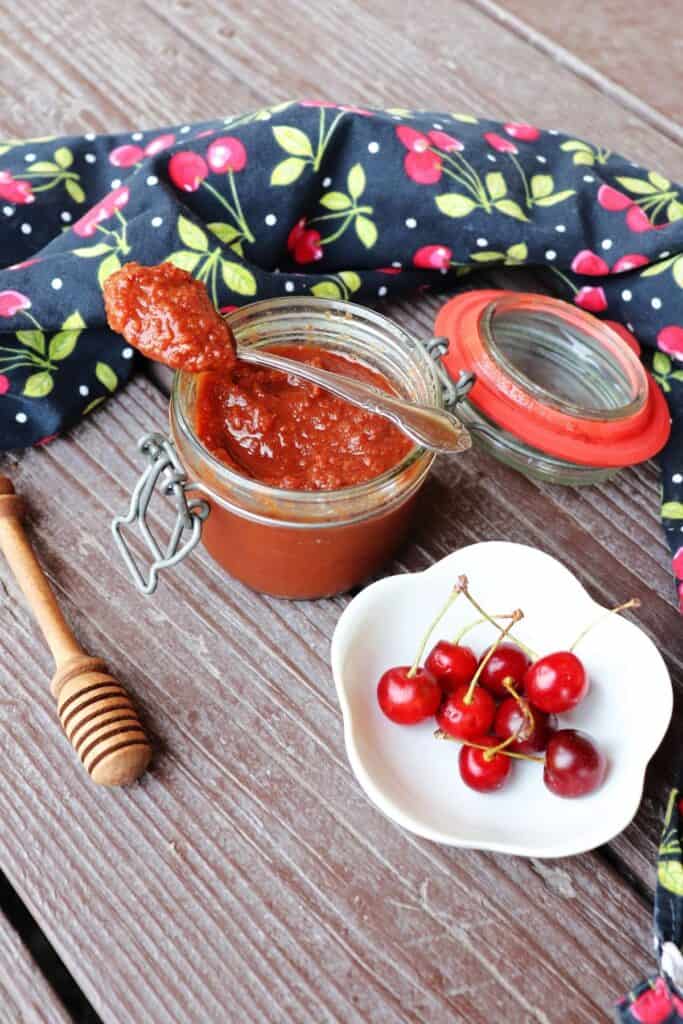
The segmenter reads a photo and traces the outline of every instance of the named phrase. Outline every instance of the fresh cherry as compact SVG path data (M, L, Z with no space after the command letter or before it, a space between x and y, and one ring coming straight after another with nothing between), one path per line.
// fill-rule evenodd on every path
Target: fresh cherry
M532 707L522 698L510 696L499 705L495 716L493 730L496 737L503 740L513 736L517 737L506 749L517 753L533 755L544 751L556 728L556 719Z
M590 736L577 730L563 729L556 732L549 741L545 755L544 780L546 787L557 795L566 798L575 798L591 793L602 784L606 773L606 758L597 748Z
M487 733L491 726L495 717L496 705L490 693L481 687L477 687L471 692L471 687L465 684L458 687L447 694L436 714L437 723L444 732L458 739L465 740L478 738Z
M500 643L491 654L491 647L485 652L480 662L483 666L480 677L480 683L496 696L505 697L509 696L509 690L504 684L507 679L512 679L515 686L520 687L524 678L525 673L530 663L529 659L519 647L512 643Z
M380 679L377 689L377 697L380 708L389 719L397 724L408 725L416 724L435 714L441 701L442 693L440 686L432 674L424 668L415 669L408 666L397 666L387 670Z
M577 706L586 695L589 688L588 676L580 659L571 651L557 651L542 657L529 667L524 677L524 692L530 703L545 713L560 713L568 711Z
M441 640L436 644L425 661L425 666L437 679L441 685L443 692L447 693L462 685L466 685L470 683L477 669L477 658L471 648L455 643Z
M493 737L483 736L478 739L477 746L463 745L459 755L459 768L462 779L471 789L481 792L490 792L501 788L507 780L511 772L512 764L511 759L502 752L491 753L487 750L479 749L481 747L491 748L495 747L497 742Z

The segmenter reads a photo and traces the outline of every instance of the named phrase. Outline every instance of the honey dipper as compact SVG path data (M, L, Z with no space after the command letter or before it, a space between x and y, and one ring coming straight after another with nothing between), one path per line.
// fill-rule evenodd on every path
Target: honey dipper
M104 786L124 785L133 782L145 771L151 756L151 746L126 690L106 670L105 663L99 658L88 656L79 645L67 623L21 523L24 503L7 477L0 476L0 547L31 608L55 659L56 671L51 683L51 691L57 700L58 713L65 733L93 781Z

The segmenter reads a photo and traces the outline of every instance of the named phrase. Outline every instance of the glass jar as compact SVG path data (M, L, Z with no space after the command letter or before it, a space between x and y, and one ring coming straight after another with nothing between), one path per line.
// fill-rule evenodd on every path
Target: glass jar
M376 573L393 554L407 531L416 497L435 457L421 447L413 447L396 466L366 483L333 491L292 491L267 486L237 472L213 456L201 443L195 431L196 376L182 372L175 374L170 407L171 436L182 466L194 482L191 492L207 500L211 510L203 525L202 542L213 557L229 574L257 590L286 598L316 598L345 591ZM443 406L442 387L434 363L425 348L393 322L374 311L347 302L296 297L265 300L237 309L228 319L239 346L269 346L310 343L360 361L381 373L401 396L426 404Z

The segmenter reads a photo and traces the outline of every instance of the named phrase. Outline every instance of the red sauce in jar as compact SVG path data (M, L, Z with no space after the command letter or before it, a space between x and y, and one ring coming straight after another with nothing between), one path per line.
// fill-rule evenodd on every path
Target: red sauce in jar
M231 330L212 304L203 283L194 279L191 274L169 263L148 267L130 261L107 279L102 288L108 322L113 330L123 335L128 343L150 358L160 361L174 369L196 372L217 368L228 369L235 363L235 344Z
M215 372L203 374L198 381L195 428L200 441L217 458L246 475L272 487L311 491L333 490L358 484L375 478L401 461L411 448L411 441L385 418L358 408L312 384L275 370L238 362L230 373ZM276 346L277 353L324 369L354 377L389 392L393 390L386 377L359 362L313 345Z

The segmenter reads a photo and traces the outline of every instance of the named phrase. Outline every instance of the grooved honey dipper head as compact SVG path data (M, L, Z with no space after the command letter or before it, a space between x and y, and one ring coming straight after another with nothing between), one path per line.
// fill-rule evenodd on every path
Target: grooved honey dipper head
M130 698L122 686L107 672L104 663L100 659L78 656L63 664L52 681L52 691L56 698L61 725L94 783L110 786L129 784L139 778L148 766L151 756L151 747Z

